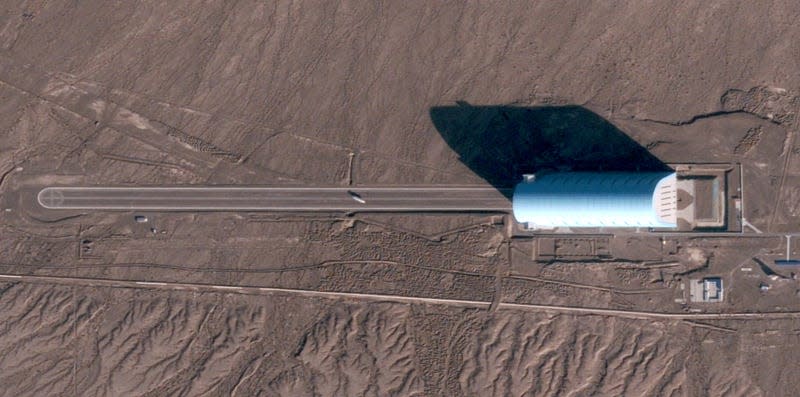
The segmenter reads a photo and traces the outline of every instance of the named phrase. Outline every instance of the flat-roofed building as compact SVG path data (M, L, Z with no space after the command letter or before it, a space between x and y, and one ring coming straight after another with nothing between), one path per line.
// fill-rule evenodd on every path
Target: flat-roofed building
M723 282L721 278L717 277L709 277L701 279L693 279L689 280L690 301L693 302L719 302L723 301Z

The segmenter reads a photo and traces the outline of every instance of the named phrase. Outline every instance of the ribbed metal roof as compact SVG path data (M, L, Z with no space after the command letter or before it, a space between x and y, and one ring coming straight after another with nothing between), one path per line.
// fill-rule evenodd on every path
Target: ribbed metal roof
M538 175L532 180L518 184L513 195L513 210L516 220L533 228L574 227L676 227L675 173L662 172L570 172Z

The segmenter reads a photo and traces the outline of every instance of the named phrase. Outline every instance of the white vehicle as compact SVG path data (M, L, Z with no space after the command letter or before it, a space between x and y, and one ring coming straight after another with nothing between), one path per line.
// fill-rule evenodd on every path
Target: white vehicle
M366 204L366 201L357 193L353 191L349 190L346 192L357 202L362 204Z

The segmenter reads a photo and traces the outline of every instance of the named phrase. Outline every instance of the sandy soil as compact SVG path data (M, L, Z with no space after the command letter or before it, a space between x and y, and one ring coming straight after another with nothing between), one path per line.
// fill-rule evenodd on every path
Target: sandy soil
M735 5L725 2L663 3L549 2L526 6L515 2L460 3L408 2L87 2L8 0L0 12L0 274L62 277L62 283L4 280L0 285L0 395L373 396L794 395L797 389L800 286L792 270L772 266L787 250L782 234L800 229L800 162L796 115L800 107L800 8L788 0ZM54 184L90 185L239 184L310 186L457 184L505 186L530 167L653 168L668 163L720 163L742 168L744 215L753 226L742 236L631 235L537 236L515 234L506 214L148 213L148 223L135 223L133 213L47 212L30 200L35 189ZM311 297L297 293L257 295L183 287L187 283L387 295L386 301ZM705 276L724 277L726 298L719 304L687 303L686 280ZM640 314L586 314L501 307L499 302L610 309ZM171 283L163 287L97 284L95 279ZM775 312L778 316L728 319L695 315ZM436 299L491 302L489 310ZM678 317L652 317L647 313L673 313ZM420 298L411 304L391 296Z

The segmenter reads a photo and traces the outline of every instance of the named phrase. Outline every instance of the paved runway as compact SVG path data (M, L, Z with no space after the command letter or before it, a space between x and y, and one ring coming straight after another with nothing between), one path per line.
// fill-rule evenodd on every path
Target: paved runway
M409 211L435 211L456 212L479 211L511 211L511 202L502 192L490 187L406 187L322 188L246 187L47 187L38 192L37 199L40 205L49 209L194 211Z

